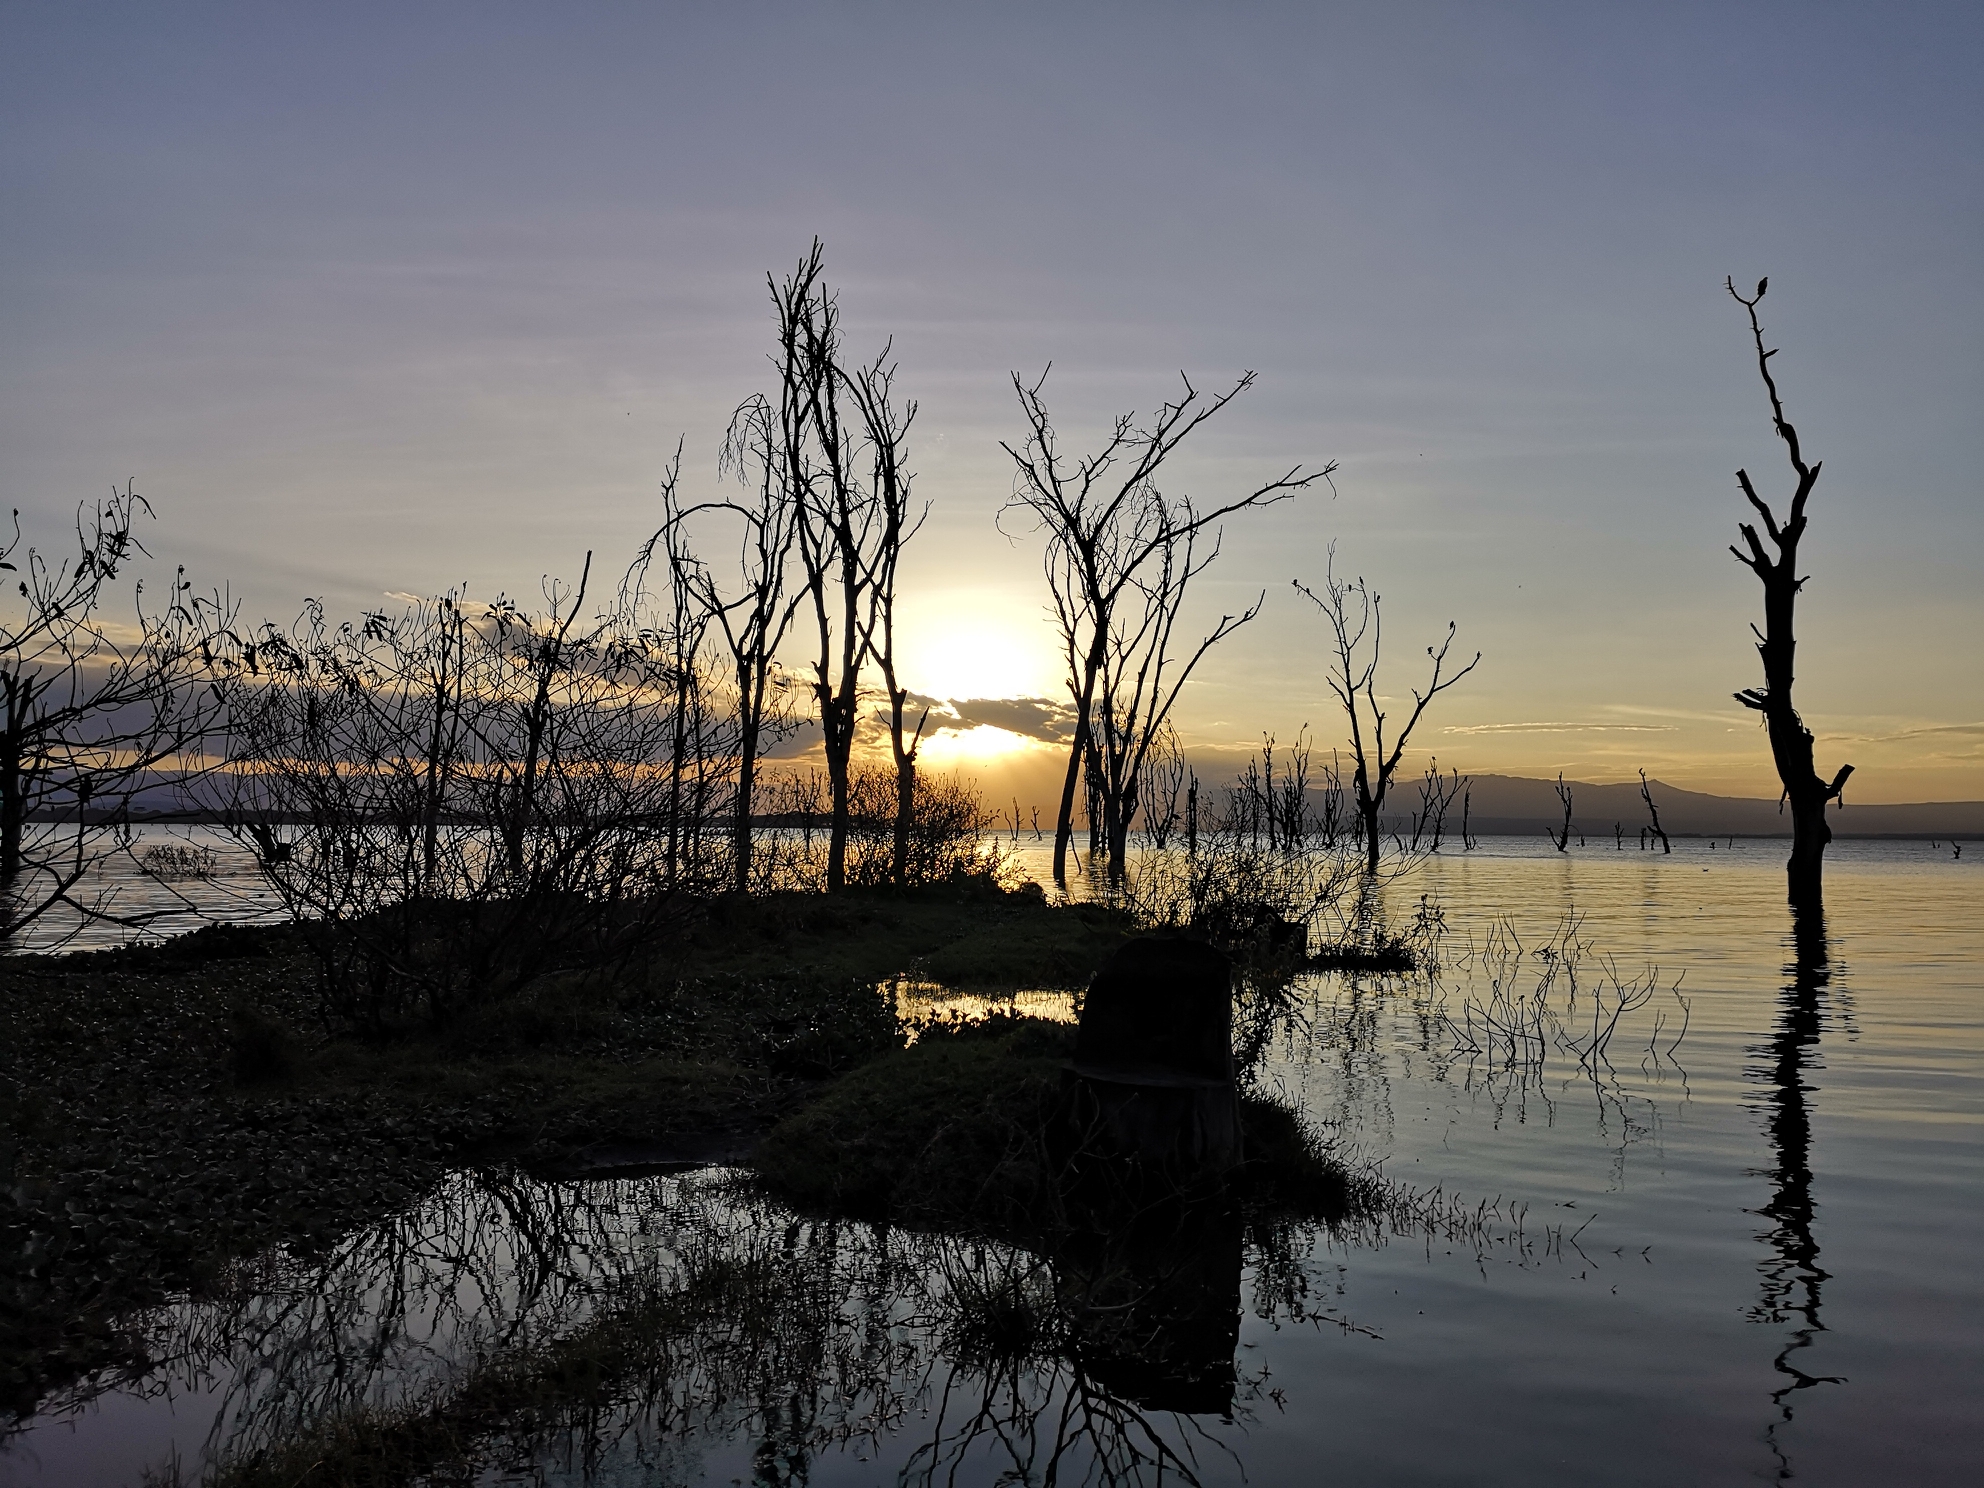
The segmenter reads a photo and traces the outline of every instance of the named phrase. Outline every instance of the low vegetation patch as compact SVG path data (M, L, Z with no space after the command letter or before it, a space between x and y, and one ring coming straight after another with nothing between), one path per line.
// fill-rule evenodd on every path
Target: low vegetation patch
M144 1372L151 1363L117 1320L176 1292L197 1291L232 1258L277 1244L317 1244L407 1202L452 1165L497 1159L556 1169L603 1142L657 1143L689 1132L742 1147L837 1078L901 1044L887 984L935 965L960 986L1081 986L1130 930L1126 918L1102 907L1054 908L1039 896L966 883L897 893L793 894L704 902L642 963L615 972L553 973L440 1024L368 1030L325 1018L316 961L291 928L217 927L156 945L64 956L0 958L0 1411L26 1412L54 1385L96 1370Z
M1067 1024L1025 1016L997 1015L979 1022L932 1025L910 1047L891 1050L837 1081L816 1100L772 1129L757 1149L753 1166L777 1195L804 1207L934 1228L980 1232L1032 1244L1052 1237L1059 1213L1056 1174L1048 1137L1058 1109L1063 1069L1074 1051L1075 1029ZM1245 1209L1330 1223L1346 1215L1362 1181L1339 1164L1313 1128L1279 1098L1257 1090L1242 1091L1241 1112L1246 1159L1234 1194Z

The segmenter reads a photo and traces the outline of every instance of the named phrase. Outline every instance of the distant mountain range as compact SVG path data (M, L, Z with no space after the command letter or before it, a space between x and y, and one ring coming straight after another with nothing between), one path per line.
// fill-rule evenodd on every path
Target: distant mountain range
M1651 781L1650 787L1663 826L1671 836L1790 836L1790 819L1774 800L1722 797ZM1984 838L1984 800L1880 805L1848 805L1828 813L1835 834L1840 837ZM1538 833L1561 825L1563 812L1552 781L1486 774L1471 781L1469 827L1475 835ZM1573 793L1573 829L1589 837L1611 834L1616 822L1634 839L1649 820L1638 782L1606 785L1566 781ZM1392 797L1401 814L1417 809L1416 792ZM1458 829L1460 802L1456 802L1446 821L1449 836Z
M1652 781L1650 785L1664 829L1672 836L1790 836L1790 821L1773 800L1715 796ZM1883 805L1849 805L1829 813L1835 836L1984 839L1984 800ZM1474 835L1527 835L1557 828L1563 818L1553 781L1498 775L1480 775L1471 778L1468 825ZM1634 839L1649 820L1638 782L1605 785L1572 781L1574 830L1588 837L1611 835L1616 822ZM197 821L202 815L174 808L174 794L161 788L136 797L128 814L132 821ZM1387 830L1410 829L1410 816L1419 809L1415 783L1406 780L1395 786L1385 816ZM1448 814L1444 831L1449 838L1460 833L1463 803L1456 799ZM91 811L92 819L106 819L110 812Z

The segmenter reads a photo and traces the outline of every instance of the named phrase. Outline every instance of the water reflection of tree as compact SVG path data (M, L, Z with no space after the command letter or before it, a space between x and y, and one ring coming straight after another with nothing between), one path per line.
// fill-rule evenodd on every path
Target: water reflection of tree
M1823 909L1816 905L1793 909L1792 958L1772 1039L1754 1051L1762 1060L1750 1072L1768 1088L1761 1102L1773 1165L1760 1173L1771 1182L1771 1199L1755 1213L1769 1222L1760 1235L1770 1252L1759 1268L1763 1280L1759 1300L1748 1312L1751 1320L1776 1325L1792 1324L1792 1331L1773 1363L1784 1382L1770 1397L1779 1414L1767 1433L1783 1481L1793 1474L1777 1432L1794 1418L1792 1402L1796 1392L1843 1378L1815 1374L1800 1365L1799 1357L1825 1329L1820 1317L1822 1286L1830 1277L1820 1264L1820 1250L1813 1231L1816 1211L1810 1162L1811 1121L1809 1073L1817 1068L1821 1036L1830 1014L1832 970Z
M821 1453L901 1454L903 1482L1196 1483L1266 1383L1235 1370L1244 1271L1252 1264L1251 1308L1273 1322L1335 1321L1330 1288L1305 1270L1323 1232L1293 1220L1249 1232L1226 1210L1142 1231L1126 1245L1104 1234L1037 1254L1009 1244L797 1216L720 1176L558 1186L500 1174L457 1174L416 1207L312 1254L280 1252L231 1273L213 1293L150 1318L152 1357L176 1361L153 1376L151 1389L208 1396L215 1416L206 1454L220 1481L275 1481L306 1463L357 1453L380 1483L466 1470L592 1480L632 1472L657 1482L697 1476L696 1455L720 1443L748 1444L756 1481L804 1483Z

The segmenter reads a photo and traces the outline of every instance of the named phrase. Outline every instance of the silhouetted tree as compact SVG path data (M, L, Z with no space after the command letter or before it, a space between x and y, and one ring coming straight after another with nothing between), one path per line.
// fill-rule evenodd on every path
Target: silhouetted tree
M1127 862L1127 837L1140 806L1152 749L1159 743L1179 693L1209 649L1259 614L1264 594L1240 614L1223 615L1187 654L1172 653L1173 633L1190 584L1219 554L1218 532L1214 533L1210 552L1195 553L1195 537L1201 528L1188 500L1166 509L1162 521L1168 525L1176 518L1176 532L1161 545L1131 587L1137 602L1116 605L1112 624L1105 629L1104 662L1097 679L1091 736L1094 747L1090 767L1101 812L1110 884L1121 887Z
M547 582L548 623L540 628L518 606L504 598L491 607L490 618L496 629L496 643L512 654L512 668L529 679L529 696L503 700L510 705L490 709L488 718L479 721L488 736L497 763L491 777L497 792L509 798L502 810L505 859L513 875L523 871L527 835L536 822L540 776L554 723L553 689L569 668L573 650L587 650L597 644L604 626L578 639L575 647L572 629L579 617L589 585L593 554L587 551L577 589L569 597Z
M120 623L107 613L115 585L130 562L147 554L133 528L152 512L146 500L128 485L105 500L78 508L73 555L61 558L27 546L16 510L10 536L0 540L0 570L11 576L0 604L0 941L62 906L81 917L119 919L109 898L82 892L91 872L126 844L117 824L145 789L184 780L204 767L203 745L224 710L227 679L234 660L233 613L222 600L195 597L182 569L174 575L162 608L147 608L142 581L135 585L131 620Z
M666 880L672 887L680 883L689 863L700 878L705 862L705 830L715 797L734 781L735 712L718 704L708 683L705 660L713 614L699 599L694 581L697 566L681 524L675 519L681 450L680 443L662 482L664 524L642 547L622 580L617 609L638 637L667 649L667 682L673 696L668 761ZM651 592L648 581L659 556L666 579L665 603ZM661 614L652 614L658 602L665 604Z
M1420 809L1412 817L1412 849L1416 852L1424 841L1429 851L1438 852L1443 841L1445 820L1453 802L1467 789L1470 777L1461 776L1456 767L1447 778L1441 775L1436 758L1430 758L1419 787Z
M786 586L799 523L800 496L793 490L785 434L796 416L790 408L775 409L761 394L745 401L732 416L719 464L749 492L747 498L680 505L672 478L664 487L664 526L660 534L675 585L722 640L736 693L738 763L733 803L732 880L736 892L747 893L751 887L753 813L758 762L778 731L780 722L777 653L801 596L788 596ZM737 590L731 598L690 546L687 523L706 513L734 519L741 525Z
M907 435L918 408L914 400L898 401L894 389L895 369L886 346L874 363L856 370L848 383L864 422L871 473L871 493L879 519L871 574L867 652L882 674L887 724L897 786L892 855L892 879L898 883L906 882L916 806L917 753L928 710L923 710L913 729L908 724L908 689L899 679L895 646L897 585L902 552L929 512L928 502L916 509L911 493L913 475L907 468Z
M1562 825L1559 830L1551 834L1554 844L1560 853L1567 851L1568 838L1572 830L1573 818L1573 788L1566 784L1561 771L1553 787L1563 809Z
M1659 820L1658 813L1644 769L1639 771L1641 782L1641 794L1649 812L1652 832L1659 838L1664 853L1671 854L1671 843Z
M1053 871L1056 882L1064 883L1077 789L1086 767L1102 773L1093 783L1100 794L1108 774L1098 744L1095 712L1098 686L1111 662L1113 636L1119 644L1127 633L1117 631L1119 602L1142 581L1148 616L1151 595L1167 593L1194 569L1180 559L1197 533L1236 512L1281 501L1334 472L1334 462L1305 476L1300 466L1244 495L1202 511L1164 497L1155 485L1156 473L1187 436L1254 383L1249 371L1225 394L1204 402L1187 378L1182 397L1162 405L1148 427L1137 426L1134 413L1119 415L1099 453L1070 462L1061 454L1043 395L1046 372L1032 385L1012 377L1028 432L1019 447L1003 444L1016 466L1015 490L1005 509L1024 509L1046 532L1045 570L1068 671L1067 683L1075 717L1056 825ZM1150 580L1146 568L1168 565L1169 579ZM1137 675L1135 666L1118 665L1113 673L1122 680ZM1115 809L1125 831L1128 821L1120 798ZM1090 822L1107 830L1110 807L1102 802L1103 823Z
M787 467L785 481L796 505L795 547L816 624L817 644L811 688L817 705L829 785L831 811L826 886L830 893L844 887L850 814L851 756L858 719L859 689L873 602L874 546L881 520L876 503L859 470L859 433L842 420L840 397L843 390L837 305L822 283L823 251L818 239L785 284L773 284L781 348L780 454Z
M762 413L782 465L782 485L794 508L794 552L799 561L802 591L810 600L817 638L810 688L817 705L831 803L826 888L835 892L847 883L847 846L851 823L852 755L858 726L863 667L872 660L883 670L899 801L895 816L900 865L906 868L915 791L915 756L922 727L906 727L907 691L897 674L894 640L896 587L901 551L922 521L912 510L906 439L916 405L897 402L887 346L874 361L851 369L844 364L837 302L823 282L823 248L817 239L794 273L772 286L779 327L781 386L776 410L767 403Z
M1367 871L1375 874L1381 857L1381 812L1411 734L1433 699L1460 681L1479 664L1480 652L1453 676L1442 676L1457 626L1453 621L1439 646L1426 648L1433 665L1426 691L1413 690L1414 707L1388 746L1385 735L1386 718L1376 688L1382 641L1380 596L1370 591L1363 577L1343 582L1334 577L1334 544L1330 546L1325 591L1319 595L1297 579L1293 586L1313 602L1330 626L1332 652L1326 682L1346 715L1350 731L1355 799L1363 840Z
M1822 896L1823 854L1832 834L1825 818L1826 804L1839 796L1854 766L1843 764L1829 784L1817 774L1814 764L1814 738L1792 703L1795 668L1794 607L1805 579L1797 574L1797 549L1806 527L1806 504L1823 462L1806 464L1796 431L1787 419L1769 364L1777 349L1766 349L1756 308L1767 290L1767 278L1759 281L1754 296L1746 298L1734 289L1732 278L1725 282L1729 293L1748 313L1760 373L1768 394L1774 430L1785 445L1797 484L1781 526L1743 468L1736 473L1741 491L1757 513L1776 554L1772 557L1752 523L1738 524L1748 551L1731 546L1731 552L1757 575L1764 588L1766 620L1762 632L1752 625L1765 673L1765 686L1736 692L1736 701L1763 714L1775 764L1793 817L1793 849L1787 865L1789 896L1794 903L1816 904Z

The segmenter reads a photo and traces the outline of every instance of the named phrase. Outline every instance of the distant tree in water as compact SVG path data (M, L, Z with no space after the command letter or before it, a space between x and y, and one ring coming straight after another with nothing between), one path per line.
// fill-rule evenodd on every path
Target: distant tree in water
M1433 665L1425 691L1412 690L1413 707L1388 742L1386 735L1388 715L1381 706L1377 685L1382 643L1381 596L1369 588L1364 579L1338 580L1334 572L1334 543L1330 547L1324 591L1318 593L1296 579L1293 585L1319 609L1330 629L1327 685L1344 711L1349 728L1354 798L1368 872L1378 871L1382 847L1382 811L1412 733L1435 697L1458 683L1480 663L1480 652L1456 673L1446 674L1447 657L1458 627L1452 622L1439 646L1426 648Z
M1561 829L1549 834L1557 850L1561 853L1567 851L1568 841L1573 825L1574 793L1572 787L1565 783L1561 770L1554 785L1554 791L1559 800L1563 812Z
M1725 282L1728 292L1748 313L1760 375L1767 391L1774 430L1785 446L1797 482L1782 525L1756 490L1745 468L1736 477L1744 496L1757 513L1775 557L1751 522L1738 524L1746 548L1729 550L1758 576L1765 591L1765 628L1751 627L1765 671L1765 686L1737 691L1735 700L1763 715L1775 764L1793 820L1793 849L1787 865L1789 897L1795 904L1816 904L1822 897L1823 854L1832 834L1825 818L1826 804L1839 797L1854 767L1844 763L1829 783L1816 774L1813 737L1792 702L1795 661L1794 607L1805 578L1797 574L1797 551L1806 526L1806 505L1823 463L1806 463L1797 432L1787 419L1769 363L1777 349L1766 349L1756 308L1767 290L1768 278L1759 281L1753 296L1745 297L1733 288L1733 277Z

